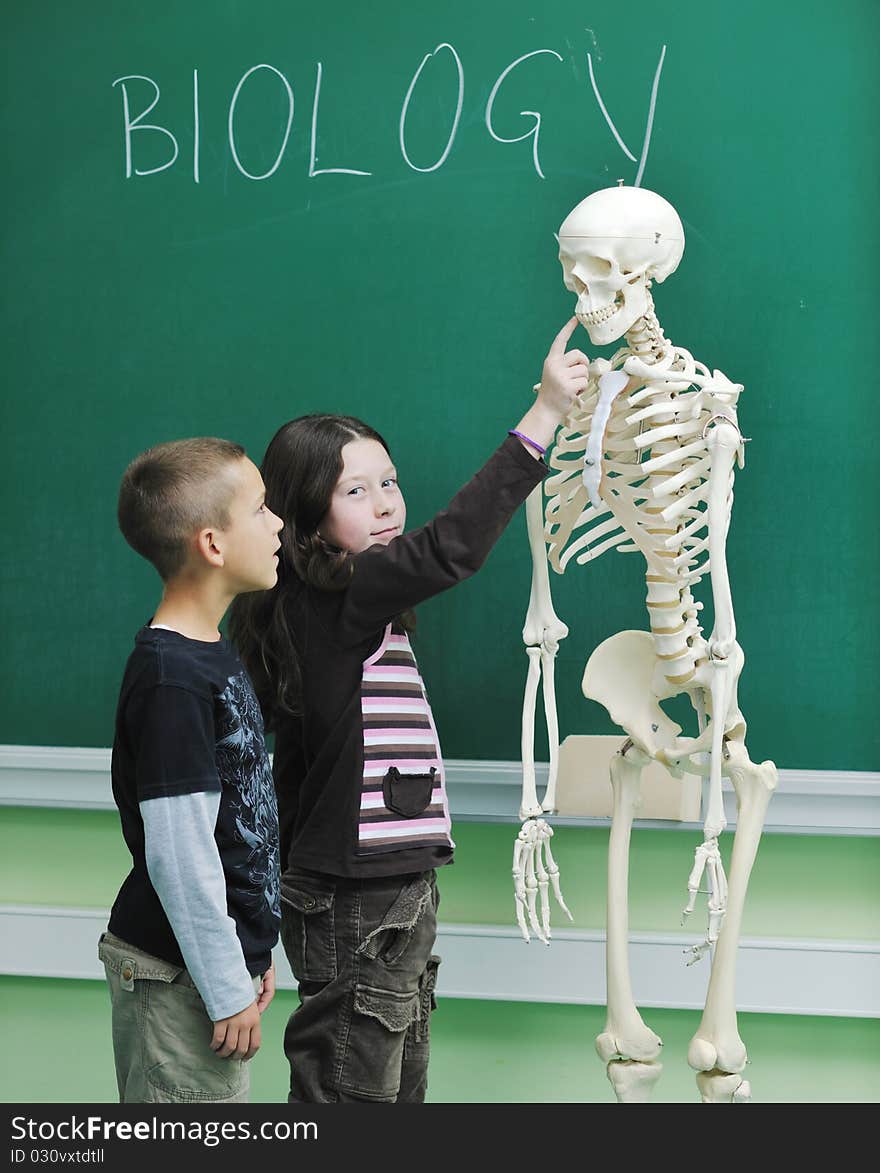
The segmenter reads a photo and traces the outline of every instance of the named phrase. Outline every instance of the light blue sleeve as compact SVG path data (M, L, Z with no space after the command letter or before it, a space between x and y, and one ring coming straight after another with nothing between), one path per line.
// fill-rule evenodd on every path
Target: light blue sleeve
M254 1001L256 995L232 918L227 913L225 878L214 835L220 800L219 790L147 799L139 804L145 828L145 854L148 873L172 928L188 970L213 1022L239 1013Z

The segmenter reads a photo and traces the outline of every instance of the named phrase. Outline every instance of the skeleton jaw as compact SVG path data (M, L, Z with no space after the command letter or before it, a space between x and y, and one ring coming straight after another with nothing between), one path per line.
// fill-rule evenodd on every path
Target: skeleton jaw
M605 306L597 309L589 310L582 309L580 298L576 310L576 315L581 325L586 329L601 325L617 313L624 306L624 298L618 293L612 301Z
M648 310L649 296L644 275L639 279L630 281L622 287L612 292L610 299L597 306L596 302L601 295L587 289L580 293L575 310L579 322L587 331L593 345L607 345L623 337Z

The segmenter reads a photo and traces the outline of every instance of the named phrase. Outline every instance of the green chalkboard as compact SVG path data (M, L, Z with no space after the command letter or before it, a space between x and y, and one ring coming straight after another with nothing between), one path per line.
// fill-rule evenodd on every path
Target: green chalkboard
M158 578L126 546L115 527L116 486L128 460L155 441L201 433L237 438L257 461L280 422L312 409L359 413L390 438L415 525L443 505L525 410L547 346L574 306L562 283L552 232L585 194L621 179L660 191L679 211L687 236L680 270L654 292L667 337L744 386L739 419L751 441L738 481L728 552L740 640L747 654L740 695L753 758L772 757L781 768L878 770L876 710L878 548L875 374L862 366L875 344L880 7L875 0L659 4L642 0L619 6L571 0L307 5L271 0L19 5L5 22L3 275L5 375L2 741L13 744L109 745L117 686L133 634L158 599ZM420 609L419 651L448 757L516 759L525 661L520 635L530 583L524 517L518 516L478 577ZM561 732L613 732L606 713L580 696L581 669L592 647L618 629L647 627L642 569L635 558L611 554L552 581L557 608L572 630L558 657Z

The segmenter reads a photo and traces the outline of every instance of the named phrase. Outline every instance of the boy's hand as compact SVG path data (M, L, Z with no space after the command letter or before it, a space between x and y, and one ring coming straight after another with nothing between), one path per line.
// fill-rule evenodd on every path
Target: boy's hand
M566 346L578 323L577 318L573 316L556 336L544 361L541 379L537 394L539 403L553 413L559 422L566 417L577 395L587 389L589 374L589 358L579 349L566 350Z
M268 970L262 975L262 989L257 999L256 1004L261 1015L264 1012L274 997L276 990L276 980L274 960Z
M210 1046L221 1058L230 1058L249 1060L255 1055L261 1043L260 1011L256 1000L245 1009L233 1016L216 1021Z

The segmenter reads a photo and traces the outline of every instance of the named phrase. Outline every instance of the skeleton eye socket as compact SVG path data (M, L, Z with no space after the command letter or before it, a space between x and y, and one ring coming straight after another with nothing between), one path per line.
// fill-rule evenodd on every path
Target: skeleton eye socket
M579 266L585 272L588 277L597 278L607 277L612 272L612 266L610 262L600 257L589 257L582 261Z

